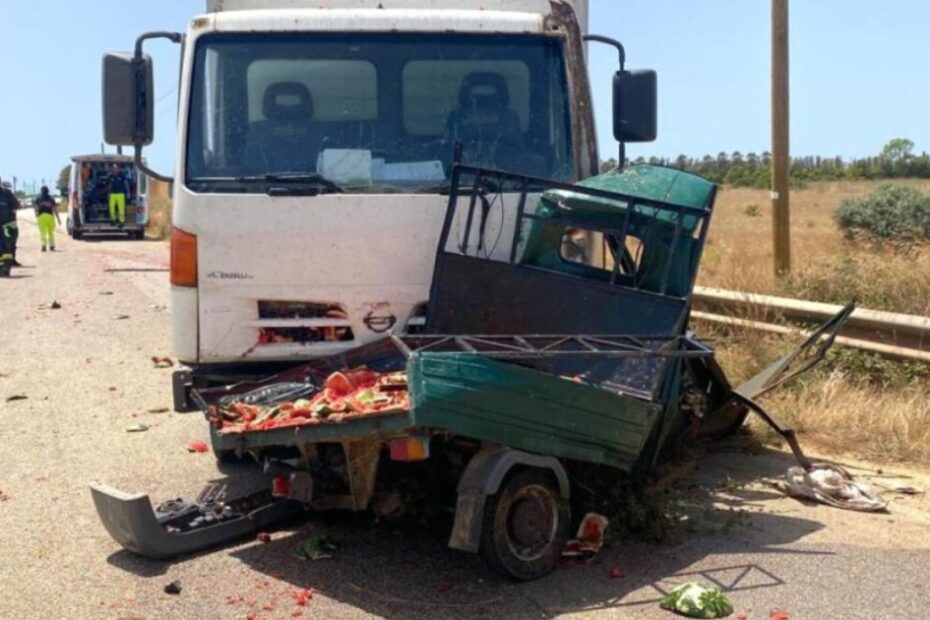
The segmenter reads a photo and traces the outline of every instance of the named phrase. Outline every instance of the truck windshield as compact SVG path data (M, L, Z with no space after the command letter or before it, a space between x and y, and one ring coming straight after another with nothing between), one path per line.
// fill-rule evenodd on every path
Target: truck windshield
M568 90L560 40L551 37L437 34L293 34L216 34L200 38L195 55L186 156L186 184L195 192L257 192L284 177L312 173L351 192L434 191L448 180L455 145L461 144L462 162L567 181L573 177Z

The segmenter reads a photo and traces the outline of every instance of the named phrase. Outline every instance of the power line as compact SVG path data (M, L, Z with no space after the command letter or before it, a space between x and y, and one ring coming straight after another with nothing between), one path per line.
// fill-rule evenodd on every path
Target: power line
M176 92L177 92L177 87L174 87L168 91L154 101L154 104L157 104Z

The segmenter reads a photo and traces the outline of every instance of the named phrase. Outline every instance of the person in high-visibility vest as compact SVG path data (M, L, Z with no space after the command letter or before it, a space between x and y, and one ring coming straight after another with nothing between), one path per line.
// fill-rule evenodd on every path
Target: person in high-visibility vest
M50 251L55 251L55 223L62 224L57 209L57 202L50 194L47 186L42 186L40 196L36 199L35 206L40 236L41 249L44 253L47 249Z
M2 179L0 179L0 277L9 277L15 258L16 241L18 236L17 217L16 212L20 205L18 200L13 192L2 185Z
M109 178L109 213L111 222L121 227L125 224L126 214L126 202L129 195L129 183L125 175L118 165L113 165L111 171Z

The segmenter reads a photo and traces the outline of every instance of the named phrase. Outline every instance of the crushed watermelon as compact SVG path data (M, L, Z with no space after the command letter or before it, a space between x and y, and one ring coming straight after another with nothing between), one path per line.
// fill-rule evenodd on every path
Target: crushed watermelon
M406 372L381 373L365 368L333 372L327 377L322 390L318 391L312 398L261 406L236 401L221 407L214 407L210 419L222 433L258 432L281 428L326 423L337 423L349 418L379 414L399 413L408 411L410 406Z

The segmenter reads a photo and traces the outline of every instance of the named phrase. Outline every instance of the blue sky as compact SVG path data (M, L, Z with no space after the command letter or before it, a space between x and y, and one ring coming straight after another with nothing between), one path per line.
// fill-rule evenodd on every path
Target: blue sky
M925 65L930 56L930 39L925 32L930 19L930 3L923 0L792 0L791 5L792 152L796 155L840 155L846 157L875 154L889 138L901 136L912 138L919 150L930 150L930 86ZM700 155L722 151L761 152L769 148L769 0L592 0L592 32L619 38L626 45L628 68L653 68L659 72L659 139L652 144L630 145L629 155ZM0 177L52 182L71 154L99 151L101 141L100 58L105 50L130 50L136 35L149 30L183 30L191 16L204 8L203 0L3 0L0 45ZM157 139L146 155L155 166L167 173L172 165L177 51L170 43L155 43L151 48L156 61ZM610 81L617 57L610 48L599 46L591 48L591 66L602 155L607 157L615 151L609 129Z

